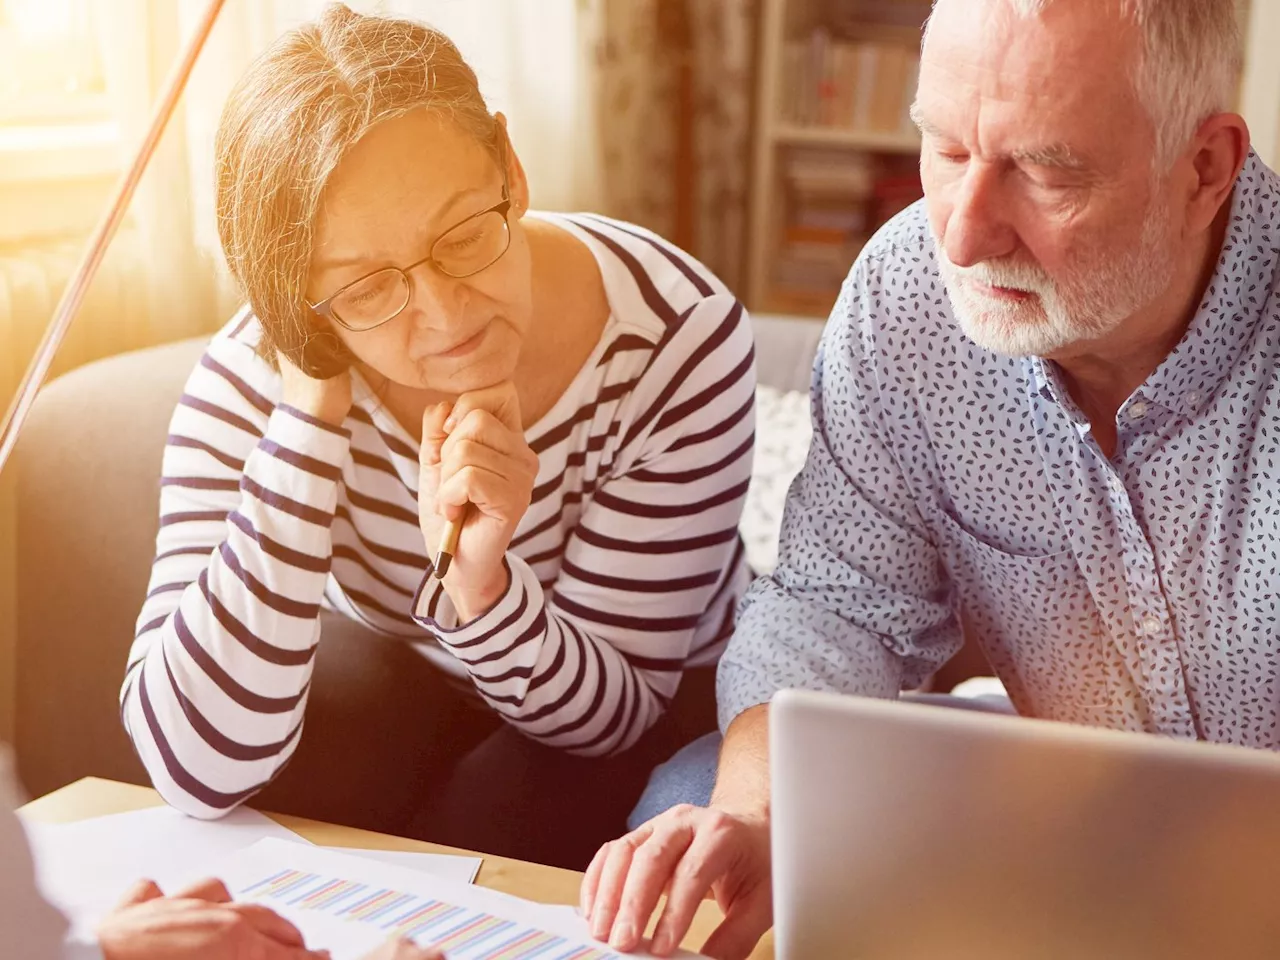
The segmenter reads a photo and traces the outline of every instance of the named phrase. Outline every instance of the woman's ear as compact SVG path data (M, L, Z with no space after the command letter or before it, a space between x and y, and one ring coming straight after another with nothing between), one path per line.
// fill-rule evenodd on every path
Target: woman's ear
M503 153L505 157L507 183L512 206L512 214L517 218L521 218L530 208L529 187L527 177L509 135L507 124L507 119L503 113L497 112L494 118L500 129L499 135L502 140Z

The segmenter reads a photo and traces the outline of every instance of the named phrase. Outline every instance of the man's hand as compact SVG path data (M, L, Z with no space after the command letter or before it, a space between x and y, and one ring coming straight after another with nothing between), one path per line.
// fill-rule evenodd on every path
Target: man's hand
M307 950L301 934L293 925L265 907L255 904L233 903L225 887L217 881L205 881L175 897L165 897L153 882L140 883L117 909L106 918L98 929L98 939L104 960L329 960L328 952Z
M399 938L390 941L371 953L366 955L362 960L445 960L445 953L435 948L423 948L408 940Z
M626 953L639 947L647 924L665 890L668 900L653 934L652 953L658 957L670 956L686 936L699 905L709 893L715 897L726 917L701 950L716 960L745 960L772 923L770 836L768 818L686 806L675 807L626 836L602 847L588 869L582 886L582 908L595 938L608 941L613 948Z
M525 440L518 397L512 384L506 383L460 396L452 406L441 404L428 408L424 415L420 456L419 517L427 551L434 558L445 522L464 522L456 555L443 584L462 622L470 622L487 612L505 593L509 585L505 556L516 528L529 507L538 470L538 459Z
M277 353L277 360L282 379L282 402L337 428L341 426L349 412L353 402L352 385L350 375L347 371L327 380L320 380L309 376L281 354Z

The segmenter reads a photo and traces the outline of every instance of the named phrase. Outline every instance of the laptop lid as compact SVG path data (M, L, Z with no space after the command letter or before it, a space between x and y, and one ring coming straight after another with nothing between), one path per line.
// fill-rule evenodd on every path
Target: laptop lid
M1223 960L1280 956L1280 757L1267 752L911 704L788 691L775 696L770 713L775 939L778 960L1103 960L1107 958L1187 958Z

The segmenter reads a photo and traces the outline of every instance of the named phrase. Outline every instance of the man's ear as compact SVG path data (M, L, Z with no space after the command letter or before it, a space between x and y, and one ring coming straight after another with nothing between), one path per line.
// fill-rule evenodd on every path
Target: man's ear
M1218 216L1224 204L1229 201L1237 179L1249 155L1251 139L1246 121L1237 113L1221 113L1208 118L1196 132L1189 154L1193 175L1188 207L1187 224L1192 233L1207 230Z

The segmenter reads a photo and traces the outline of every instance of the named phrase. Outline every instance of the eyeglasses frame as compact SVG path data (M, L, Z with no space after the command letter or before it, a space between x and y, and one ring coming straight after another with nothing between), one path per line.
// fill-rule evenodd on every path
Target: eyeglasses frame
M383 267L366 274L344 285L324 300L314 304L308 303L309 308L321 317L335 323L352 332L362 333L376 329L390 322L400 315L412 300L413 279L410 272L426 263L442 275L451 279L467 279L486 270L503 257L510 248L510 227L509 216L512 205L507 178L504 174L501 201L493 206L462 219L439 234L432 242L427 256L405 267ZM445 270L434 257L434 250L437 244L456 229L471 221L493 213L500 213L507 231L507 245L498 257L481 267L466 274L456 275ZM390 270L396 270L403 275L410 287L410 296L396 312L373 326L363 327L353 327L342 319L333 311L332 303L346 291L372 276Z

